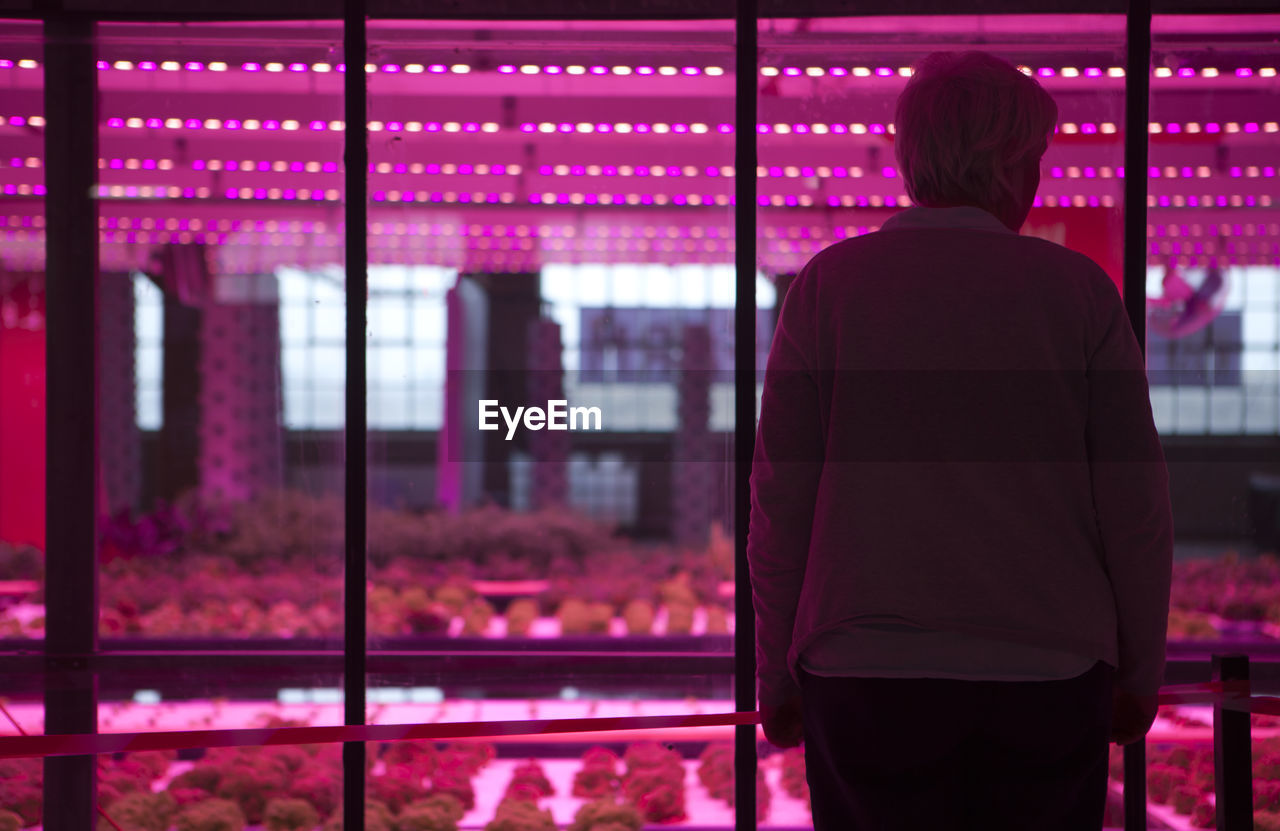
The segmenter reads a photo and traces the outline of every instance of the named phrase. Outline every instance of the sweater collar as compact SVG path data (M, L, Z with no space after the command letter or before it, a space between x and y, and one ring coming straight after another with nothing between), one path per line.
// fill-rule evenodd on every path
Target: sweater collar
M981 208L970 206L964 206L940 208L920 206L914 206L893 215L882 223L881 230L901 230L925 228L966 228L1007 233L1014 233L992 214Z

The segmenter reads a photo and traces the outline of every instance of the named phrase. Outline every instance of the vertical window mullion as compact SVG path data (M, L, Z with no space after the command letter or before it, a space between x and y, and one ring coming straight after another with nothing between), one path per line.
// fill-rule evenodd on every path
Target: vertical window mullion
M368 286L367 249L367 200L368 148L367 143L366 0L344 0L344 94L345 282L346 332L344 495L345 500L344 645L344 723L349 726L365 724L367 641L366 602L367 561L365 551L367 478L366 331ZM360 742L345 742L343 749L343 828L364 829L366 744Z
M735 595L734 677L735 711L755 711L755 627L746 550L750 513L750 472L755 439L755 296L756 252L757 84L758 0L738 0L735 48L736 71L735 80L735 255L736 283L734 319L735 354L734 491ZM735 726L735 831L756 831L756 725Z

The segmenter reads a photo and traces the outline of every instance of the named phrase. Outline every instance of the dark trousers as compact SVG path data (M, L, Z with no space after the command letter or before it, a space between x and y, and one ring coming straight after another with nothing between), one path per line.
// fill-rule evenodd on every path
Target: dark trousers
M1102 827L1106 798L1114 668L1100 661L1082 676L1061 681L1010 682L875 678L827 678L801 672L806 762L815 831L1097 831Z

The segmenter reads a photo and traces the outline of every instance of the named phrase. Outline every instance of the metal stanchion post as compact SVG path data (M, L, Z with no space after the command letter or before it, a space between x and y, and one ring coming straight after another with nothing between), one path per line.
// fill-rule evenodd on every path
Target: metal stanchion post
M1124 831L1147 831L1146 755L1146 744L1145 739L1124 746L1123 751L1124 768L1123 789L1124 813Z
M1251 736L1250 727L1250 713L1243 711L1226 709L1219 702L1213 708L1216 813L1216 828L1220 831L1250 831L1253 827ZM1217 681L1249 681L1248 655L1226 655L1214 654L1212 658L1213 678Z

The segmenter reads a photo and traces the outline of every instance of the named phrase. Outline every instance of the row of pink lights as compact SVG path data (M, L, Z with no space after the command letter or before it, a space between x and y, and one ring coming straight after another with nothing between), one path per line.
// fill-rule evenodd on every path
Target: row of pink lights
M710 177L732 176L719 167L709 166L702 171L690 172L679 166L656 166L636 165L633 169L636 177L647 177L658 171L657 175L669 178L703 175ZM583 165L561 166L541 165L538 172L544 176L620 176L619 167L612 165L599 165L599 172L593 174ZM1151 166L1149 170L1149 178L1207 178L1206 174L1188 166L1178 168ZM820 175L812 166L795 167L795 174L788 174L783 166L770 166L759 176L771 178L812 178ZM271 172L274 164L270 161L242 162L228 160L220 164L228 172ZM1051 178L1098 178L1100 170L1092 166L1085 166L1072 176L1060 166L1052 166L1049 171ZM861 177L861 171L839 166L829 167L831 178ZM398 162L387 171L376 171L377 164L371 163L368 168L370 173L410 174L409 166ZM1276 167L1268 165L1253 168L1254 172L1249 178L1272 178L1276 176ZM442 165L435 163L423 164L419 175L442 175ZM114 158L101 161L108 169L119 170L127 168L124 159ZM476 164L456 164L456 175L476 175ZM157 170L160 159L134 160L142 170ZM488 166L488 175L509 176L506 165L499 163ZM340 170L337 162L316 163L320 173L334 173ZM288 163L290 173L303 173L308 163L295 161ZM197 159L191 162L191 169L198 172L208 169L208 160ZM1245 177L1247 169L1233 165L1228 172L1233 179ZM35 167L18 157L9 159L10 168ZM886 165L880 172L884 178L895 178L898 171ZM1114 178L1124 178L1124 167L1115 167ZM1110 167L1101 171L1104 178L1109 178L1113 171ZM565 168L558 172L557 167Z
M702 175L710 177L728 176L719 167L709 166L699 173L689 173L678 166L654 167L635 165L634 176L643 177L651 175L652 170L661 170L667 178ZM600 166L599 174L590 174L584 165L569 166L567 172L560 173L551 165L541 165L538 174L545 176L587 176L591 175L614 176L620 175L618 167L611 165ZM1190 166L1166 169L1154 166L1149 169L1149 178L1206 178ZM1078 175L1070 176L1061 166L1053 166L1049 171L1052 178L1098 178L1100 169L1091 166L1082 167ZM835 166L830 168L832 178L860 177L860 173L841 166ZM770 178L797 178L786 173L782 166L769 166L763 176ZM421 173L425 175L439 175L442 171L441 164L424 164ZM457 175L476 175L475 166L463 163L456 166ZM797 169L798 176L804 178L820 176L813 167L804 166ZM273 164L267 161L249 162L257 172L270 172ZM1276 167L1268 165L1256 169L1259 175L1270 179L1276 175ZM490 166L489 175L507 176L507 166L501 163ZM322 173L333 173L339 170L337 162L325 162L319 166ZM233 160L227 160L223 165L224 170L248 172ZM395 174L409 174L409 166L398 162L389 171ZM156 169L157 160L144 159L139 161L140 168L147 170ZM289 162L289 172L299 173L305 170L304 162ZM1239 178L1245 176L1245 168L1233 166L1229 170L1230 177ZM111 159L106 165L111 169L125 169L122 159ZM191 164L192 170L201 171L207 168L205 160L194 160ZM882 167L882 176L892 178L898 174L893 167ZM1124 178L1124 167L1116 167L1113 172L1116 178ZM10 160L12 167L22 167L22 159L14 158ZM375 164L369 164L369 173L377 173Z
M720 206L737 204L734 197L725 195L609 194L611 201L602 202L599 194L547 193L528 195L529 204L545 205L549 204L628 205L632 199L643 205L665 204L668 198L673 205ZM492 192L484 194L457 193L456 198L448 199L445 192L402 192L398 199L389 198L386 191L374 191L371 201L411 203L468 203L511 204L513 194ZM304 196L290 187L273 194L266 188L228 188L223 195L227 200L290 201L338 201L338 194L317 189ZM1231 207L1233 199L1239 199L1244 207L1271 206L1270 197L1263 197L1261 204L1255 195L1187 195L1150 197L1158 207L1182 207L1174 202L1184 198L1188 207ZM829 207L897 207L900 199L905 207L909 203L904 195L829 197L825 201ZM758 196L758 204L762 207L785 205L791 207L802 206L798 196ZM1070 205L1081 196L1089 207L1107 206L1102 197L1096 195L1050 196L1057 202ZM166 198L141 194L138 187L126 187L116 198ZM181 198L190 199L202 198L194 187L181 190ZM5 184L2 192L6 195L24 195L15 184ZM47 191L43 185L28 186L32 196L45 196ZM108 186L99 186L99 198L110 197ZM1035 197L1034 206L1039 207L1047 204L1042 197Z
M544 74L639 75L690 76L724 74L723 67L702 67L604 66L516 65L506 64L497 67L496 71L503 74ZM763 76L874 76L883 77L911 75L911 67L804 67L766 67L759 70ZM231 67L224 62L170 61L147 61L97 61L98 70L189 71L224 71ZM244 72L345 72L345 64L268 63L246 62L237 67ZM417 64L366 64L366 71L390 74L427 72L465 74L473 70L469 65ZM1040 67L1030 71L1040 77L1095 78L1104 76L1123 77L1126 71L1119 67L1054 68ZM1158 77L1218 77L1223 73L1216 67L1170 69L1157 66L1152 72ZM1238 78L1275 77L1276 67L1239 67L1228 71ZM30 59L16 60L2 59L0 68L39 68L39 62Z
M629 123L545 122L541 123L525 122L520 125L520 132L599 133L614 132L700 134L710 129L704 124ZM126 119L113 117L106 120L107 128L192 129L254 130L258 121L243 122L237 119L221 120L141 118ZM757 124L757 133L835 134L866 133L879 135L893 132L893 126L878 123L864 124L820 123ZM1152 122L1149 126L1151 133L1217 133L1242 131L1246 133L1277 132L1277 122L1247 122L1231 127L1235 122L1190 122L1186 124ZM500 126L492 123L427 122L415 125L418 129L394 122L370 122L372 131L403 132L500 132ZM13 116L0 120L0 126L6 123L12 126L43 126L43 117ZM1071 126L1081 134L1114 134L1107 124L1084 123ZM341 123L313 120L307 125L311 131L343 130ZM267 118L260 123L261 129L271 131L290 129L287 122ZM732 124L722 123L716 126L716 132L727 134L735 132Z
M167 218L165 228L155 228L145 223L155 223L160 218L144 216L127 217L98 217L99 229L126 230L138 222L144 230L242 232L306 234L327 233L325 223L293 220L284 228L276 220L219 219L217 229L199 219ZM467 228L482 228L484 235L528 237L531 227L540 236L559 236L575 230L573 225L551 226L468 224ZM1255 223L1219 223L1209 226L1219 231L1218 236L1242 236L1246 233L1264 235L1280 235L1280 224ZM449 223L412 223L401 223L404 233L415 235L453 234L463 228ZM732 235L732 228L728 226L710 226L700 223L693 226L666 225L668 236L676 235L689 236L692 228L704 231L712 237ZM44 215L9 216L7 223L0 223L11 228L44 228ZM821 238L828 229L821 226L788 226L789 237L795 239ZM1176 225L1161 224L1149 226L1156 237L1166 237L1171 229L1177 232L1174 236L1191 237L1191 227L1185 224ZM586 236L620 236L624 227L615 225L584 229ZM645 234L658 233L662 228L652 225L644 225ZM865 234L873 226L847 226ZM382 233L382 223L375 223L374 233ZM333 230L339 233L345 223L337 222Z

